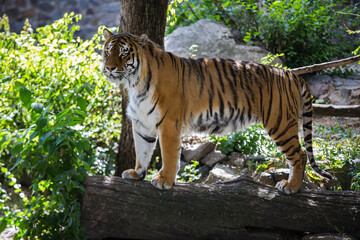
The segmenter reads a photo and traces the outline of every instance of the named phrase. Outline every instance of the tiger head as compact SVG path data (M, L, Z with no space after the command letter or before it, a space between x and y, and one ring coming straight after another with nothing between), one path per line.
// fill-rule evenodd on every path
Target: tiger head
M139 51L147 40L147 35L142 35L138 37L132 34L124 33L116 35L112 34L108 29L104 29L103 34L105 38L105 42L102 54L104 63L102 71L107 76L109 81L117 85L122 84L130 84L133 79L137 79L139 74L140 64Z

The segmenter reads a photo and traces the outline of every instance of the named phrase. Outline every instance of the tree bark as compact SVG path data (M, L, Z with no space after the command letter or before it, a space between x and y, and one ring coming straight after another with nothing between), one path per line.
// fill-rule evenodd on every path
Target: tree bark
M353 105L347 106L335 105L315 104L313 104L314 115L319 116L328 116L347 117L360 117L360 105Z
M84 183L86 191L82 201L82 222L87 236L91 239L118 239L123 238L130 239L300 239L306 232L315 233L335 233L348 234L354 237L360 237L360 193L351 191L328 191L308 190L292 195L283 195L273 187L262 185L249 178L240 178L234 181L215 184L176 184L172 190L162 191L155 189L148 181L134 181L122 179L116 177L94 176L86 179Z
M120 32L124 32L131 33L136 35L147 34L150 39L161 46L163 49L164 43L164 37L165 31L168 0L125 0L121 0L120 28ZM135 150L132 132L132 127L131 123L125 116L123 118L121 133L119 144L118 153L116 158L117 168L115 175L120 176L123 171L130 168L134 168L135 164ZM128 102L128 95L125 89L121 88L122 100L122 115L126 116L126 110Z

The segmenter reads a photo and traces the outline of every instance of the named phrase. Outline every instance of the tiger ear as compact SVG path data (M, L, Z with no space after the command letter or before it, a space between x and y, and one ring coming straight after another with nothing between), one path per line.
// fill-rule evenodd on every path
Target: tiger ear
M142 34L139 38L138 36L138 42L142 48L144 45L145 45L148 40L148 36L146 34Z
M109 31L109 30L105 28L103 31L103 34L106 40L110 38L110 37L114 35Z

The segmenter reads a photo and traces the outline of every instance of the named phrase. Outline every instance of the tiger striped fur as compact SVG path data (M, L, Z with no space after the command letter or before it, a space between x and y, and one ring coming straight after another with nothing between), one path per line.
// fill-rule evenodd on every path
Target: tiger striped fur
M223 134L233 132L244 127L250 123L262 123L270 136L285 155L291 171L289 179L277 183L277 188L287 194L298 192L301 186L308 156L311 167L319 174L328 178L333 178L330 174L320 169L314 161L312 145L312 118L313 114L310 91L304 80L289 71L250 62L220 59L200 59L180 58L171 53L164 51L144 35L137 36L126 33L114 35L105 28L104 35L106 40L104 45L103 54L104 62L103 71L110 81L118 85L124 84L129 93L129 102L127 110L128 117L132 120L136 154L136 164L135 169L130 169L123 172L121 177L131 179L141 179L145 176L158 136L160 141L163 165L158 174L153 177L152 184L159 189L169 189L173 186L179 165L181 135L193 132L212 134ZM299 138L299 129L301 118L307 152L307 156L302 149Z

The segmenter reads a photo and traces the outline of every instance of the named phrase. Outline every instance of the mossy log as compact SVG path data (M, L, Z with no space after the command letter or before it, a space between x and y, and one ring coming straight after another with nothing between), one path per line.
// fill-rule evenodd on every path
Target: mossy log
M147 181L135 181L127 180L116 177L94 176L88 178L83 182L86 190L82 200L82 222L87 236L91 239L299 239L307 233L340 233L360 238L360 193L351 191L331 191L305 190L299 193L291 195L284 195L273 187L261 184L249 178L242 177L234 181L214 184L177 184L170 191L161 191L155 188Z

